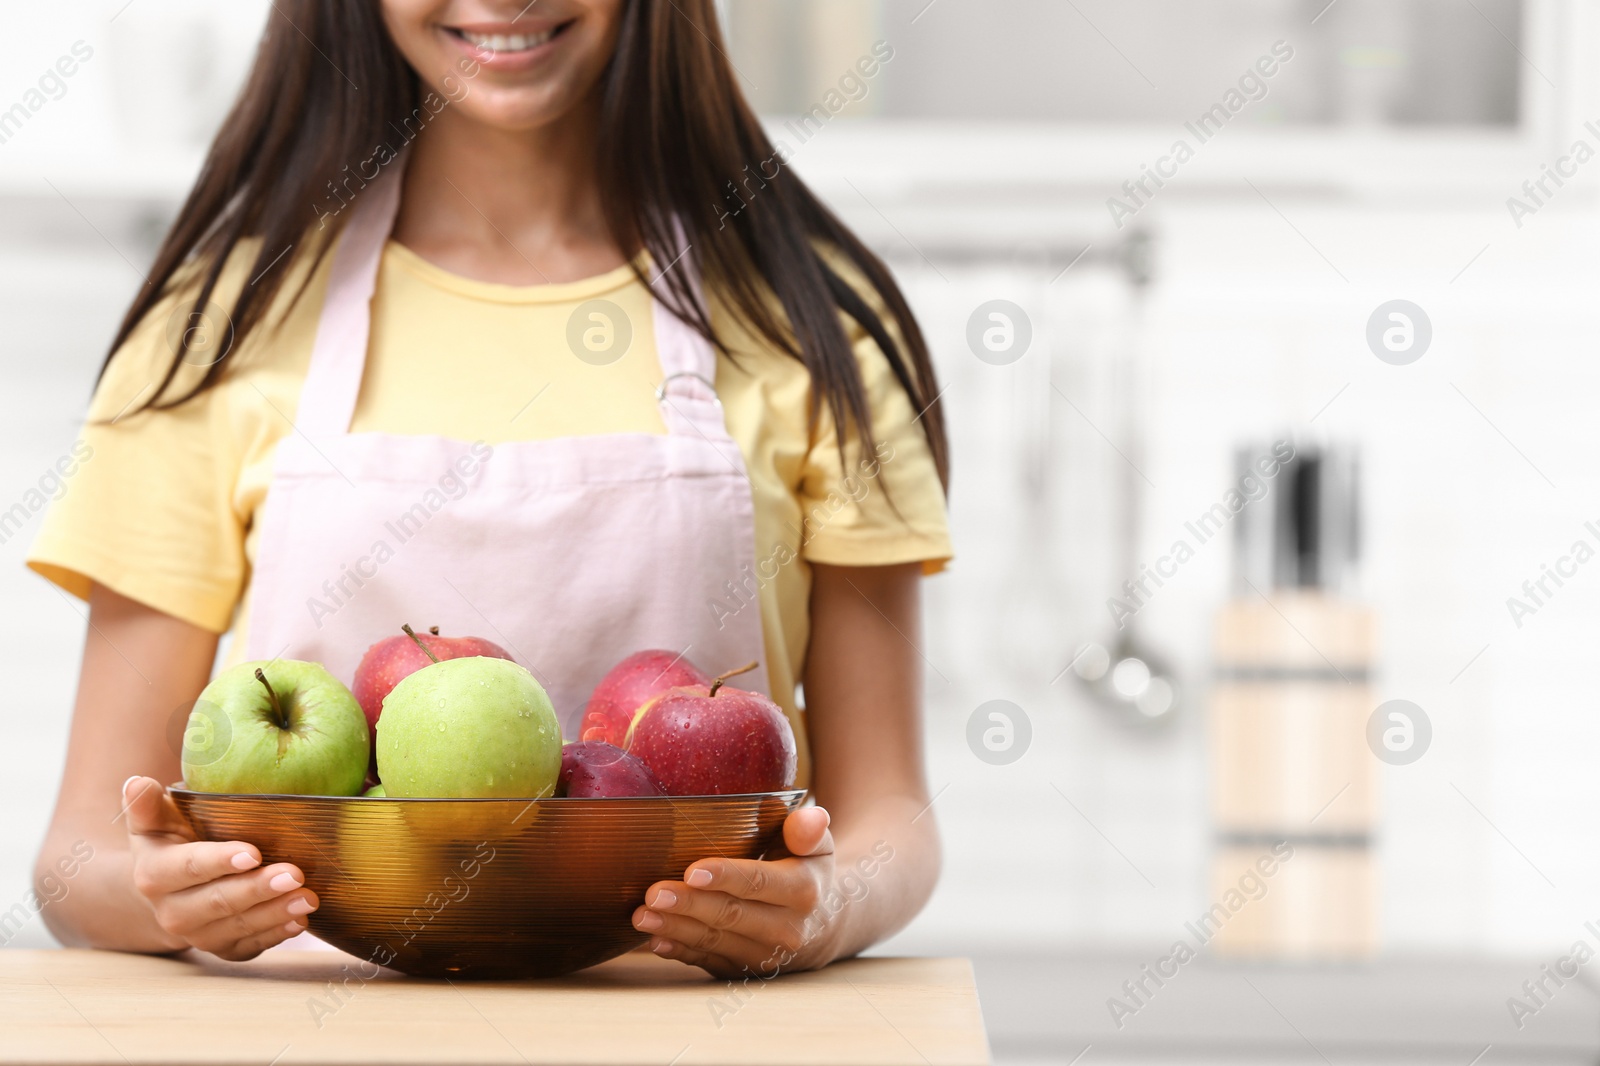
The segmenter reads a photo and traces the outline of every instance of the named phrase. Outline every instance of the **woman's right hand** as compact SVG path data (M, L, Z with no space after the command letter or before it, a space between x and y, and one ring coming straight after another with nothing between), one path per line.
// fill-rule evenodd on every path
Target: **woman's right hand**
M247 960L305 930L305 917L319 906L316 894L304 886L304 874L293 864L277 863L262 867L259 849L245 842L202 842L163 786L153 778L136 776L125 781L123 788L135 889L148 902L161 929L191 946L231 961Z

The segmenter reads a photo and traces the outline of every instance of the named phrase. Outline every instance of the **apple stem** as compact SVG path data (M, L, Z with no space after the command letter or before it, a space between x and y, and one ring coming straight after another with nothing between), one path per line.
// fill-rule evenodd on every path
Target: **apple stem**
M255 677L266 689L274 719L277 721L280 729L290 729L290 723L287 716L284 712L279 698L267 679L262 669L258 667L255 671Z
M432 662L436 664L440 661L429 648L418 636L408 624L403 624L401 628L403 632L413 640L424 652Z
M713 679L708 693L708 697L714 697L726 681L731 678L751 671L757 668L759 661L752 661L747 664L719 675Z

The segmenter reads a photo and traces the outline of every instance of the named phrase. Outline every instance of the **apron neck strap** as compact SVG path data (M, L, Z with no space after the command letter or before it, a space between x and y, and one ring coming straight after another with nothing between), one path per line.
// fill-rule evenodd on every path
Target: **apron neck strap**
M331 256L328 286L313 350L297 413L296 428L311 438L347 434L359 397L370 335L371 305L383 252L400 206L405 159L404 152L385 167L378 177L357 192L350 216Z
M716 403L715 380L717 361L715 349L696 329L673 314L660 297L667 291L669 275L675 273L685 282L690 298L704 302L705 298L695 255L679 220L674 219L671 224L674 257L665 266L653 265L650 278L656 348L662 376L657 395L669 433L692 432L715 438L726 436L720 409L699 404L691 405L700 417L685 416L685 408L673 403L674 397Z

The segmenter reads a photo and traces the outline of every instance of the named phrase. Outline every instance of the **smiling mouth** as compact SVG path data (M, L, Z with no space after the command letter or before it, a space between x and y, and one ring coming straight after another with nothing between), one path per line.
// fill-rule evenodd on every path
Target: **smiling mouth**
M566 30L573 23L569 21L539 33L519 34L489 34L477 33L451 27L444 27L449 33L478 49L498 54L513 54L532 50L548 42Z

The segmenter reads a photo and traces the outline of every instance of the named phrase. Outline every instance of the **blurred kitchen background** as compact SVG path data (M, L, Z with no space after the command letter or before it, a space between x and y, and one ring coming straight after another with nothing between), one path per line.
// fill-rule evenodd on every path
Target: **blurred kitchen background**
M927 587L928 771L947 848L944 880L927 912L882 950L973 956L997 1061L1521 1062L1600 1062L1600 961L1600 858L1600 568L1583 565L1600 545L1600 252L1599 4L1570 0L725 0L731 60L789 160L895 266L934 349L953 438L955 566ZM249 61L266 0L89 0L7 7L0 17L0 511L17 501L70 446L106 344ZM60 770L85 615L20 564L38 520L0 542L0 661L6 666L9 741L0 753L0 909L23 896ZM93 54L21 119L4 116L80 40ZM1295 849L1270 877L1240 881L1281 840ZM1171 961L1178 941L1202 949L1194 962ZM36 922L10 944L49 943Z

